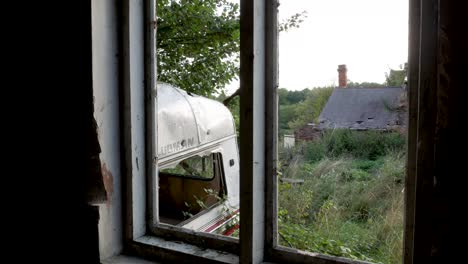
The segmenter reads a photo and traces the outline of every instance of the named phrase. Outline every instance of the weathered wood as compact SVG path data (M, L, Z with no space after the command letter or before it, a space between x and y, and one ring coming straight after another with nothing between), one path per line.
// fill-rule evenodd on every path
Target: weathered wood
M240 106L240 206L241 213L240 222L240 263L260 263L263 259L264 252L265 218L265 183L264 179L265 171L265 64L266 60L265 53L265 37L264 33L265 19L265 0L241 0L240 25L240 85L241 89Z
M156 85L157 81L157 67L156 44L157 31L156 24L156 0L145 0L145 7L144 30L145 36L145 104L146 128L148 131L146 134L146 151L145 155L146 159L146 170L147 182L146 186L147 200L147 220L149 227L159 223L159 197L158 193L159 189L158 172L158 159L157 155L158 137L157 133L158 123L157 89Z
M122 11L124 15L122 23L123 32L122 57L123 123L123 151L125 161L123 165L125 173L125 189L124 198L126 202L124 214L125 236L127 242L132 240L145 234L147 222L146 213L147 204L146 199L146 179L145 169L138 169L146 167L145 154L145 147L146 143L145 132L145 87L144 82L145 76L144 67L145 63L144 56L144 22L142 18L144 17L144 0L136 1L123 1L123 7Z
M265 157L265 185L266 189L265 194L266 209L265 230L265 259L268 259L271 249L275 247L278 243L277 211L278 207L277 191L277 185L278 177L277 172L278 150L278 95L277 90L279 85L278 74L278 20L277 18L278 4L277 0L266 1L265 25L266 65L265 79L266 85L265 97L266 101L265 122L266 133L265 134L265 144L266 148Z
M372 264L369 262L348 259L347 258L330 256L322 254L317 253L313 253L281 246L277 246L272 252L271 259L277 263L305 264Z
M403 263L408 264L412 263L413 253L414 216L415 196L415 189L417 146L417 124L418 102L419 71L420 29L420 0L409 0L409 29L408 36L409 40L408 47L408 72L407 76L408 80L407 88L408 108L407 139L407 160L406 164L405 193L405 218L404 216L405 225L404 234Z
M177 241L182 242L188 244L192 244L204 248L209 248L239 255L240 249L239 240L233 237L223 236L209 233L199 232L192 230L175 226L164 224L160 224L151 228L151 234L155 236L163 238L167 240Z
M468 44L466 37L466 23L462 23L467 10L465 1L446 1L439 1L438 12L438 65L437 112L435 136L434 156L435 162L433 174L434 175L433 194L430 201L431 209L431 263L457 263L461 259L465 258L465 243L460 242L461 231L466 228L466 219L462 208L466 208L466 185L462 184L463 180L460 173L466 170L466 155L462 154L465 144L466 129L464 128L466 117L466 103L467 97L466 88L466 48Z
M280 181L284 183L289 183L293 185L297 185L302 184L304 183L304 179L300 179L286 178L280 178Z
M241 30L240 37L240 115L240 132L241 138L239 143L240 169L240 206L241 210L239 239L241 244L240 253L240 263L251 263L253 256L252 247L253 249L253 207L252 203L253 199L253 166L252 162L253 158L253 152L251 148L253 141L253 80L254 62L253 9L254 1L245 0L240 2L240 26Z
M204 248L182 243L167 241L163 239L149 236L144 236L134 240L136 241L128 248L129 253L141 256L146 258L160 261L164 263L199 263L230 264L239 263L239 259L237 255L224 252L220 252L212 249Z
M436 126L437 104L437 57L438 35L438 0L421 0L420 45L418 99L417 141L416 154L416 168L415 183L416 187L415 194L414 212L413 263L430 263L431 245L431 230L432 226L431 217L431 198L433 190L434 178L434 139Z

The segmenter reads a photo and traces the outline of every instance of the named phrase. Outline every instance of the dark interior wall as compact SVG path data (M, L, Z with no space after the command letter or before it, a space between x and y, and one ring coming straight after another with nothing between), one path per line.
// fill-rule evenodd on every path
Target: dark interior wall
M464 55L467 46L463 31L462 14L466 8L462 1L436 0L410 1L416 12L411 14L418 19L411 23L420 22L417 31L410 31L410 68L410 92L416 101L417 129L408 132L417 134L414 144L409 144L411 154L415 149L417 155L410 159L409 171L415 170L415 184L416 195L414 199L410 198L406 201L413 206L414 212L406 210L406 220L411 222L414 218L413 224L405 236L412 239L405 241L406 245L412 244L415 253L406 255L406 263L458 263L462 257L463 251L459 236L465 228L461 208L467 207L462 203L467 199L462 197L463 191L461 176L465 174L464 169L464 144L463 127L465 121L463 101L467 98L463 82ZM407 188L412 185L407 183Z
M66 23L67 27L60 32L64 40L57 43L60 53L54 54L54 58L59 58L56 65L57 70L62 75L60 79L63 85L61 93L66 102L62 109L66 114L66 129L59 138L64 139L62 152L66 153L69 169L66 174L68 186L64 188L67 197L72 197L68 210L70 214L65 221L72 218L71 225L67 226L67 243L71 243L62 251L67 252L74 262L87 263L99 263L98 229L97 225L99 217L97 207L88 205L89 197L89 183L99 175L100 167L95 158L100 151L97 139L96 127L93 114L93 99L91 35L91 1L74 1L65 12L69 15L65 21L73 21L73 23Z
M466 106L462 103L467 100L466 93L466 83L462 83L465 76L462 71L466 52L467 42L465 36L466 28L462 23L466 7L464 1L439 1L438 55L438 60L437 113L435 122L434 173L434 186L430 201L431 209L428 216L431 220L431 228L427 240L431 241L431 263L453 263L446 258L461 259L463 252L462 245L467 243L461 242L460 237L462 230L466 230L463 209L467 207L462 202L467 200L461 196L464 188L461 179L466 173L466 154L461 154L467 151L463 142L466 138L466 132L463 128L466 118Z
M18 19L18 23L7 24L15 26L17 47L15 54L27 55L16 59L21 65L21 77L16 79L16 83L23 84L26 88L17 100L9 99L27 108L23 121L27 134L22 140L31 140L33 144L18 148L21 153L22 166L15 169L22 171L29 169L19 186L9 188L16 194L23 194L25 200L16 206L21 216L21 224L17 230L28 236L18 235L17 242L9 242L18 252L15 256L16 261L21 262L25 259L31 259L35 262L56 263L99 263L99 252L97 231L98 209L87 204L88 199L87 184L96 165L91 159L100 150L97 144L93 114L92 63L91 50L91 1L76 1L24 3L15 10L9 9Z

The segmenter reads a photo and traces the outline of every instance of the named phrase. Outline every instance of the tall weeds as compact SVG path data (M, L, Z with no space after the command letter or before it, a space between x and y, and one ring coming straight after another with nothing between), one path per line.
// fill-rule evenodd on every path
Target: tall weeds
M281 159L281 168L284 177L299 178L305 179L302 185L292 186L288 184L280 184L279 193L279 223L280 243L284 245L315 252L381 263L400 263L402 258L404 177L405 173L405 140L401 135L390 133L343 131L338 130L333 133L328 133L319 141L306 143L290 151L288 159Z

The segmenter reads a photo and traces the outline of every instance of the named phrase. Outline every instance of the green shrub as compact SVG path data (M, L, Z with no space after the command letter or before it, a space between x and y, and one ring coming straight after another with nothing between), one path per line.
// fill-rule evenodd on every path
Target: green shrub
M289 183L279 184L279 202L280 206L279 211L283 213L282 218L280 213L280 219L291 222L304 224L308 223L309 215L312 202L314 198L314 194L312 190L303 186L298 186L292 187Z
M347 129L335 129L337 130L326 131L320 139L306 143L305 150L305 158L310 162L316 162L325 157L337 157L346 156L373 161L385 155L390 151L401 151L405 146L405 138L401 134L390 132L366 131L355 131Z
M367 181L370 179L371 175L366 171L360 169L356 169L352 168L348 170L341 173L341 177L342 181L350 182L351 181Z
M306 226L289 222L279 222L280 229L279 233L280 237L280 244L286 245L295 248L305 250L312 252L318 252L325 254L336 256L368 261L374 261L373 259L356 250L359 247L356 247L358 240L348 242L352 243L347 243L340 240L335 240L321 234L317 229L314 229L309 226Z
M304 151L304 156L306 160L312 163L317 162L326 157L327 153L327 151L326 146L322 140L316 140L318 141L307 142Z
M294 167L298 170L295 175L302 175L305 184L294 186L287 184L280 184L279 193L279 222L280 244L314 252L380 263L400 263L402 258L403 224L405 157L404 151L398 151L398 144L389 143L394 139L391 138L374 149L384 149L384 155L378 154L376 159L366 159L372 151L370 145L361 145L370 149L366 151L356 150L352 153L361 153L357 159L352 155L342 155L338 158L325 156L320 161L309 163L305 157L295 163ZM350 134L342 134L334 149L350 149L359 141Z
M352 168L362 170L367 172L371 172L375 170L377 168L383 165L383 160L384 159L380 158L376 160L357 159L353 160L352 164Z

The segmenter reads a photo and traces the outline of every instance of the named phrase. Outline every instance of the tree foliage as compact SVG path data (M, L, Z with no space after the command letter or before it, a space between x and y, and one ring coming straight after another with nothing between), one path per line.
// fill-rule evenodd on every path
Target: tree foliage
M308 123L316 121L333 90L333 87L318 87L311 89L307 88L299 91L288 91L287 89L283 88L278 89L279 101L279 134L281 135L292 132Z
M386 86L399 86L403 85L406 80L407 73L407 69L408 67L406 62L404 65L400 65L400 69L396 70L391 68L389 73L385 73L386 79Z
M279 126L280 134L285 134L280 132L285 131L289 131L289 125L288 123L296 118L297 112L295 111L296 107L296 105L292 104L282 104L284 105L279 105Z
M225 85L238 78L239 71L240 29L239 4L228 0L157 0L157 66L158 80L173 84L187 91L206 96L223 93ZM296 14L282 22L279 26L280 31L285 31L289 29L298 27L306 15L306 11Z
M348 81L347 87L352 88L380 88L385 87L385 84L372 82L364 82L358 83L360 82L354 82L350 81L349 83Z
M305 100L297 104L297 106L295 109L295 119L294 119L288 123L290 129L294 130L298 129L311 122L316 122L323 108L327 102L333 91L334 87L325 87L323 88L315 88L310 91Z
M278 89L279 100L279 104L282 105L295 104L305 100L306 96L310 93L310 89L307 88L303 90L295 91L288 91L288 90L284 88L279 88L281 89Z
M292 28L298 28L307 16L307 12L305 11L303 11L303 12L295 14L281 22L278 26L280 32L283 31L287 31Z
M239 70L238 66L240 41L239 4L224 0L157 0L157 42L158 80L173 84L187 91L196 93L207 97L216 92L221 92L223 87L237 77Z

